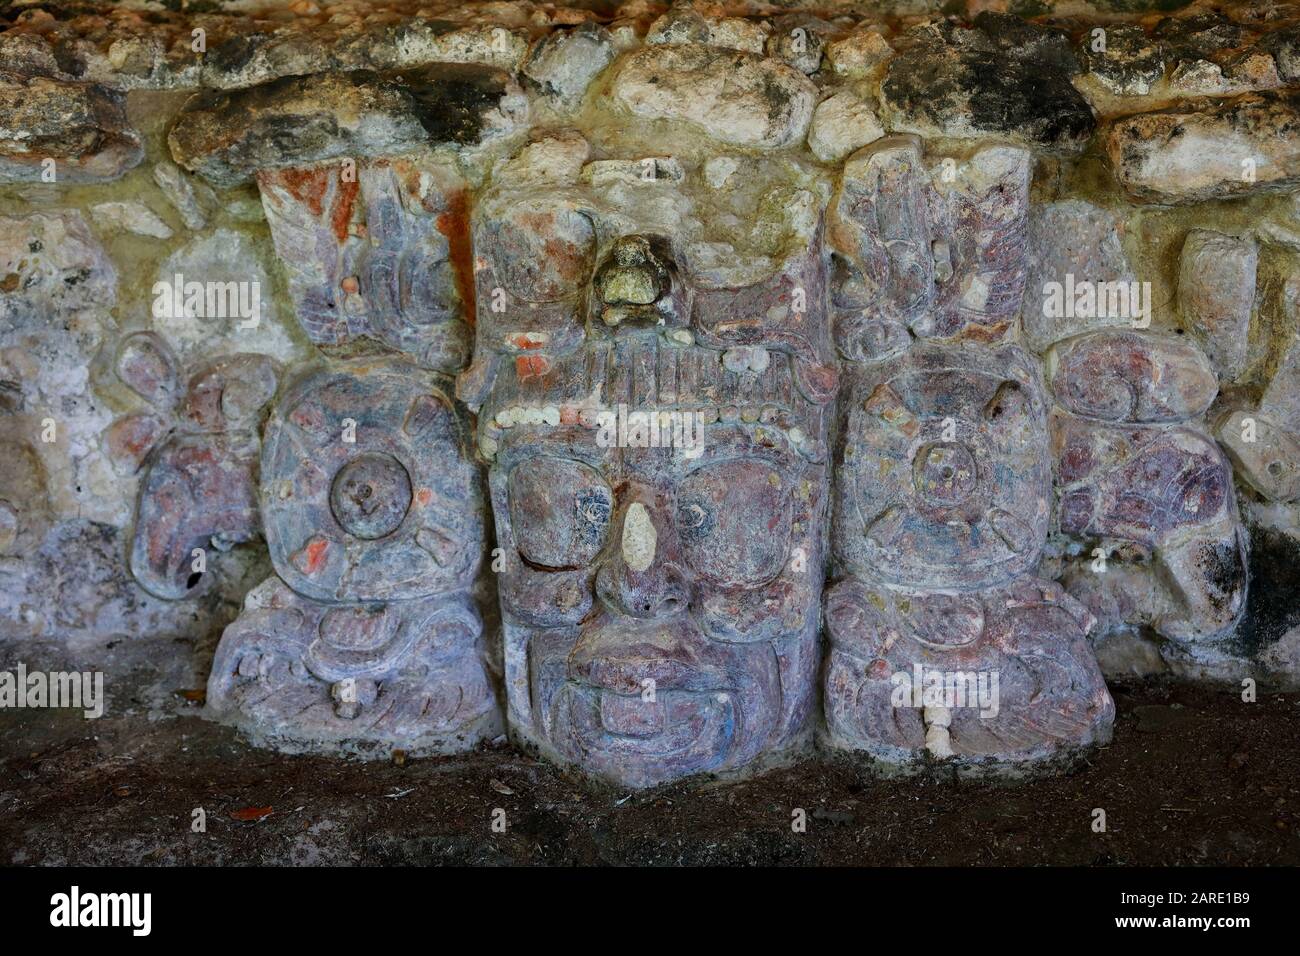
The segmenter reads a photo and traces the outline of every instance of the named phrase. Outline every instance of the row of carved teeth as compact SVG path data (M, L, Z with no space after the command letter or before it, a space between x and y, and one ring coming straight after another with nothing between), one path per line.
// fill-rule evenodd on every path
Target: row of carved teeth
M542 406L515 405L499 411L481 432L479 443L481 453L488 459L494 458L498 449L497 437L502 431L518 425L555 427L575 425L590 429L600 428L602 415L618 415L617 409L605 407L549 404ZM727 405L652 411L645 409L629 408L627 414L645 416L646 425L653 420L648 416L657 415L660 430L673 426L675 416L696 415L703 425L734 422L772 426L783 434L791 446L806 454L813 450L815 443L799 426L788 426L782 423L783 410L771 404L760 407Z

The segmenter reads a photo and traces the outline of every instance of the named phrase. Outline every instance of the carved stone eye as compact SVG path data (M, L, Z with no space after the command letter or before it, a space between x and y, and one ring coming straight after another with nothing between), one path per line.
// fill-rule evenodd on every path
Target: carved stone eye
M792 504L788 484L768 462L750 459L740 459L709 464L687 476L678 487L677 528L684 556L691 568L712 582L724 586L754 588L772 579L781 571L790 546Z
M508 497L516 549L526 562L539 568L555 570L585 567L593 562L605 543L613 507L613 493L598 471L583 463L565 459L543 457L523 461L513 469L508 480Z
M679 504L678 511L678 528L680 534L694 538L700 538L706 536L713 526L713 513L697 502L684 502Z
M338 471L332 484L330 500L331 510L341 526L351 535L366 540L382 538L396 530L401 524L410 508L412 497L410 477L405 468L391 455L372 453L355 458Z

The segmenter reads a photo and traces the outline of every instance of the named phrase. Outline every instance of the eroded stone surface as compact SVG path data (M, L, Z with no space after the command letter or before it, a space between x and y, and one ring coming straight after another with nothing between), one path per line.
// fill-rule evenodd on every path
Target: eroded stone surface
M406 599L467 587L479 562L484 530L477 476L463 456L468 437L437 377L403 362L365 360L347 366L309 371L291 384L278 402L267 427L261 463L261 498L267 542L277 574L298 593L320 601L381 601Z
M613 39L608 30L596 24L587 23L572 30L558 31L548 35L533 48L521 72L548 96L555 99L565 108L572 108L578 105L592 81L613 58L616 52Z
M908 331L919 337L997 342L1009 335L1024 292L1030 155L1015 147L990 146L963 161L948 156L926 161L915 137L886 137L857 152L846 161L828 217L828 234L833 250L831 285L838 348L848 358L884 357L905 346Z
M1255 241L1204 230L1197 230L1188 234L1182 249L1178 289L1179 306L1192 332L1202 343L1217 372L1228 382L1239 378L1247 368L1250 328L1256 289L1256 273L1258 262L1258 248Z
M273 263L264 263L260 249L246 232L224 226L195 233L157 265L148 306L157 330L185 366L196 366L216 355L241 352L259 352L282 362L300 361L303 351L282 317L288 311L274 293Z
M52 519L43 464L30 443L14 438L6 438L0 445L0 555L26 556L34 552L43 541Z
M1171 427L1103 425L1061 414L1053 414L1053 443L1057 464L1060 528L1064 533L1092 540L1118 539L1140 545L1145 560L1157 560L1169 578L1173 610L1153 625L1167 636L1190 641L1215 640L1229 631L1244 611L1247 587L1245 538L1239 524L1230 467L1217 445L1199 430L1184 426Z
M446 164L398 160L349 162L262 172L257 179L277 251L285 265L298 323L317 345L339 345L359 337L370 337L409 354L425 367L454 371L462 368L468 359L469 331L463 314L473 297L466 184Z
M885 134L871 105L849 91L841 91L820 102L814 112L808 136L808 144L814 155L825 162L839 162L851 153Z
M1193 343L1171 336L1160 336L1138 331L1105 331L1085 334L1055 345L1047 357L1047 371L1059 404L1078 415L1109 421L1148 422L1171 422L1198 418L1207 410L1217 394L1218 382L1208 359Z
M148 592L165 599L183 598L202 582L203 573L195 563L202 556L205 566L207 549L223 550L256 537L259 528L254 480L256 448L220 435L186 435L171 440L155 455L141 484L139 511L131 554L131 569L136 579Z
M1149 93L1153 85L1164 77L1168 50L1160 40L1150 38L1140 25L1124 25L1100 26L1101 36L1094 30L1085 35L1080 44L1080 54L1090 76L1095 78L1112 93L1123 95L1143 95Z
M216 198L212 190L199 180L192 180L173 163L164 161L155 164L153 168L153 178L168 200L178 212L187 228L194 230L203 228L208 222L211 212L216 205Z
M1079 68L1067 37L1058 31L1043 29L1011 16L986 12L977 16L969 29L949 19L917 27L907 38L911 45L890 61L882 90L888 120L894 130L964 138L1007 137L1038 146L1068 149L1081 149L1096 125L1090 107L1069 81Z
M652 44L702 44L754 53L762 53L769 33L769 25L739 17L720 16L715 13L693 9L688 5L679 5L672 8L650 24L646 34L646 42Z
M144 148L138 135L128 126L121 95L93 84L63 81L45 76L29 76L0 69L0 182L94 182L115 179L142 160Z
M858 359L888 354L907 342L907 327L926 313L933 301L935 281L921 144L913 138L892 137L879 141L849 158L842 171L839 189L828 213L828 238L832 248L831 303L835 310L837 346L843 355Z
M862 79L882 69L895 52L881 32L868 30L854 33L826 44L825 58L828 65L836 74L852 79Z
M970 346L954 348L920 345L892 363L863 371L842 407L844 444L833 524L837 559L856 576L917 589L988 587L1009 581L1033 567L1046 538L1050 495L1050 469L1042 454L1047 442L1045 398L1028 356L1013 346L995 353Z
M258 354L235 354L206 364L193 371L182 394L177 384L175 360L163 341L152 333L136 333L124 342L117 355L117 372L123 383L153 405L157 413L132 413L117 419L108 435L110 450L123 472L133 463L143 470L129 565L137 581L152 595L171 600L199 595L213 550L221 553L261 535L256 496L258 433L261 412L276 392L280 370L273 360Z
M0 278L0 317L11 321L23 314L39 311L46 314L68 314L79 311L107 310L115 304L117 275L113 265L78 213L68 211L56 213L40 213L24 218L6 218L0 221L0 267L4 273Z
M110 311L117 302L118 273L79 212L68 210L0 220L0 379L8 412L5 437L28 442L42 459L52 508L60 518L82 517L111 524L124 524L130 511L126 498L116 487L115 474L99 440L113 416L93 392L89 368L114 326Z
M933 316L913 325L918 334L939 338L958 336L986 342L999 342L1009 333L1020 310L1025 281L1028 208L1033 159L1028 151L1016 147L990 146L979 150L966 161L942 159L932 170L931 214L934 234L941 239L932 251L935 264L936 293Z
M107 202L94 205L91 211L97 225L110 234L123 231L142 236L158 239L168 239L173 235L172 230L150 209L142 203L134 202Z
M648 120L661 119L685 121L707 131L723 143L775 149L796 143L806 135L817 97L816 88L803 74L778 61L743 52L722 50L695 44L651 46L631 54L617 65L610 89L612 100L635 116Z
M1296 434L1294 421L1280 423L1256 411L1236 410L1225 415L1214 430L1216 438L1232 460L1238 474L1257 492L1270 500L1288 502L1300 498L1300 435Z
M1080 199L1032 205L1029 212L1027 251L1028 266L1021 312L1021 327L1027 346L1042 353L1054 342L1095 329L1129 325L1133 318L1120 309L1097 308L1095 298L1090 309L1083 293L1086 283L1094 297L1100 284L1131 283L1135 280L1121 245L1121 225L1114 213ZM1067 290L1080 289L1066 306Z
M479 67L447 65L404 74L382 75L365 72L349 74L324 73L278 80L240 92L195 94L168 135L168 142L175 162L222 187L247 181L255 171L337 159L410 153L433 145L473 146L486 136L515 125L525 107L512 80L504 73Z

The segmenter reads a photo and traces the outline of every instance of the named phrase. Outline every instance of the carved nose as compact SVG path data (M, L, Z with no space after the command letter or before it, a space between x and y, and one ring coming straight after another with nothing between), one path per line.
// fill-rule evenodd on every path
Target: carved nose
M615 267L605 274L602 286L602 298L608 304L648 305L657 300L659 292L653 272L648 268L637 266Z
M654 251L649 240L642 236L626 236L616 241L599 271L595 283L601 302L606 306L649 306L658 301L668 289L668 271L666 265ZM620 322L623 314L616 310L611 314Z
M671 616L686 608L688 597L688 588L673 546L657 529L649 509L642 502L633 502L628 508L624 518L618 557L602 570L602 583L606 598L624 613L634 618L647 619Z

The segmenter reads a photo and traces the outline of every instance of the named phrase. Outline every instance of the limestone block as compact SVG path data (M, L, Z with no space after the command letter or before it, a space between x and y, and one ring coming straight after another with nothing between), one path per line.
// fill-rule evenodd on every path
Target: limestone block
M1052 343L1085 332L1108 327L1128 327L1136 317L1131 310L1106 307L1112 292L1130 291L1136 284L1120 242L1121 225L1113 213L1083 200L1068 200L1032 205L1029 209L1026 286L1021 311L1021 325L1027 346L1043 353Z
M0 71L0 182L88 183L115 179L140 162L144 152L139 135L128 125L122 95L92 83L65 81L47 76L30 76L4 69Z
M650 46L626 56L616 67L610 90L614 104L643 119L678 120L703 129L722 143L768 149L785 147L802 140L807 133L817 98L816 87L802 74L783 63L751 54L692 44Z
M1124 117L1108 124L1101 141L1119 183L1135 199L1146 202L1185 203L1243 195L1262 189L1288 187L1300 180L1300 144L1289 132L1297 122L1297 103L1293 92L1252 94L1191 109L1178 107Z
M1219 375L1226 381L1237 380L1247 369L1251 321L1255 296L1258 249L1254 240L1228 236L1205 230L1194 230L1188 234L1181 252L1178 292L1179 307L1191 331L1201 343Z
M194 95L167 136L174 161L220 187L246 182L258 170L282 168L337 159L406 154L436 144L475 146L483 139L514 128L527 109L517 86L506 74L489 68L444 64L405 74L323 73L281 79L245 90L225 93L206 91Z
M890 61L882 88L887 121L892 131L971 139L1008 138L1021 144L1065 150L1080 150L1094 131L1095 121L1090 107L1070 82L1080 68L1065 34L1033 25L1010 15L982 12L974 20L970 29L948 19L921 25L910 31L907 47Z

